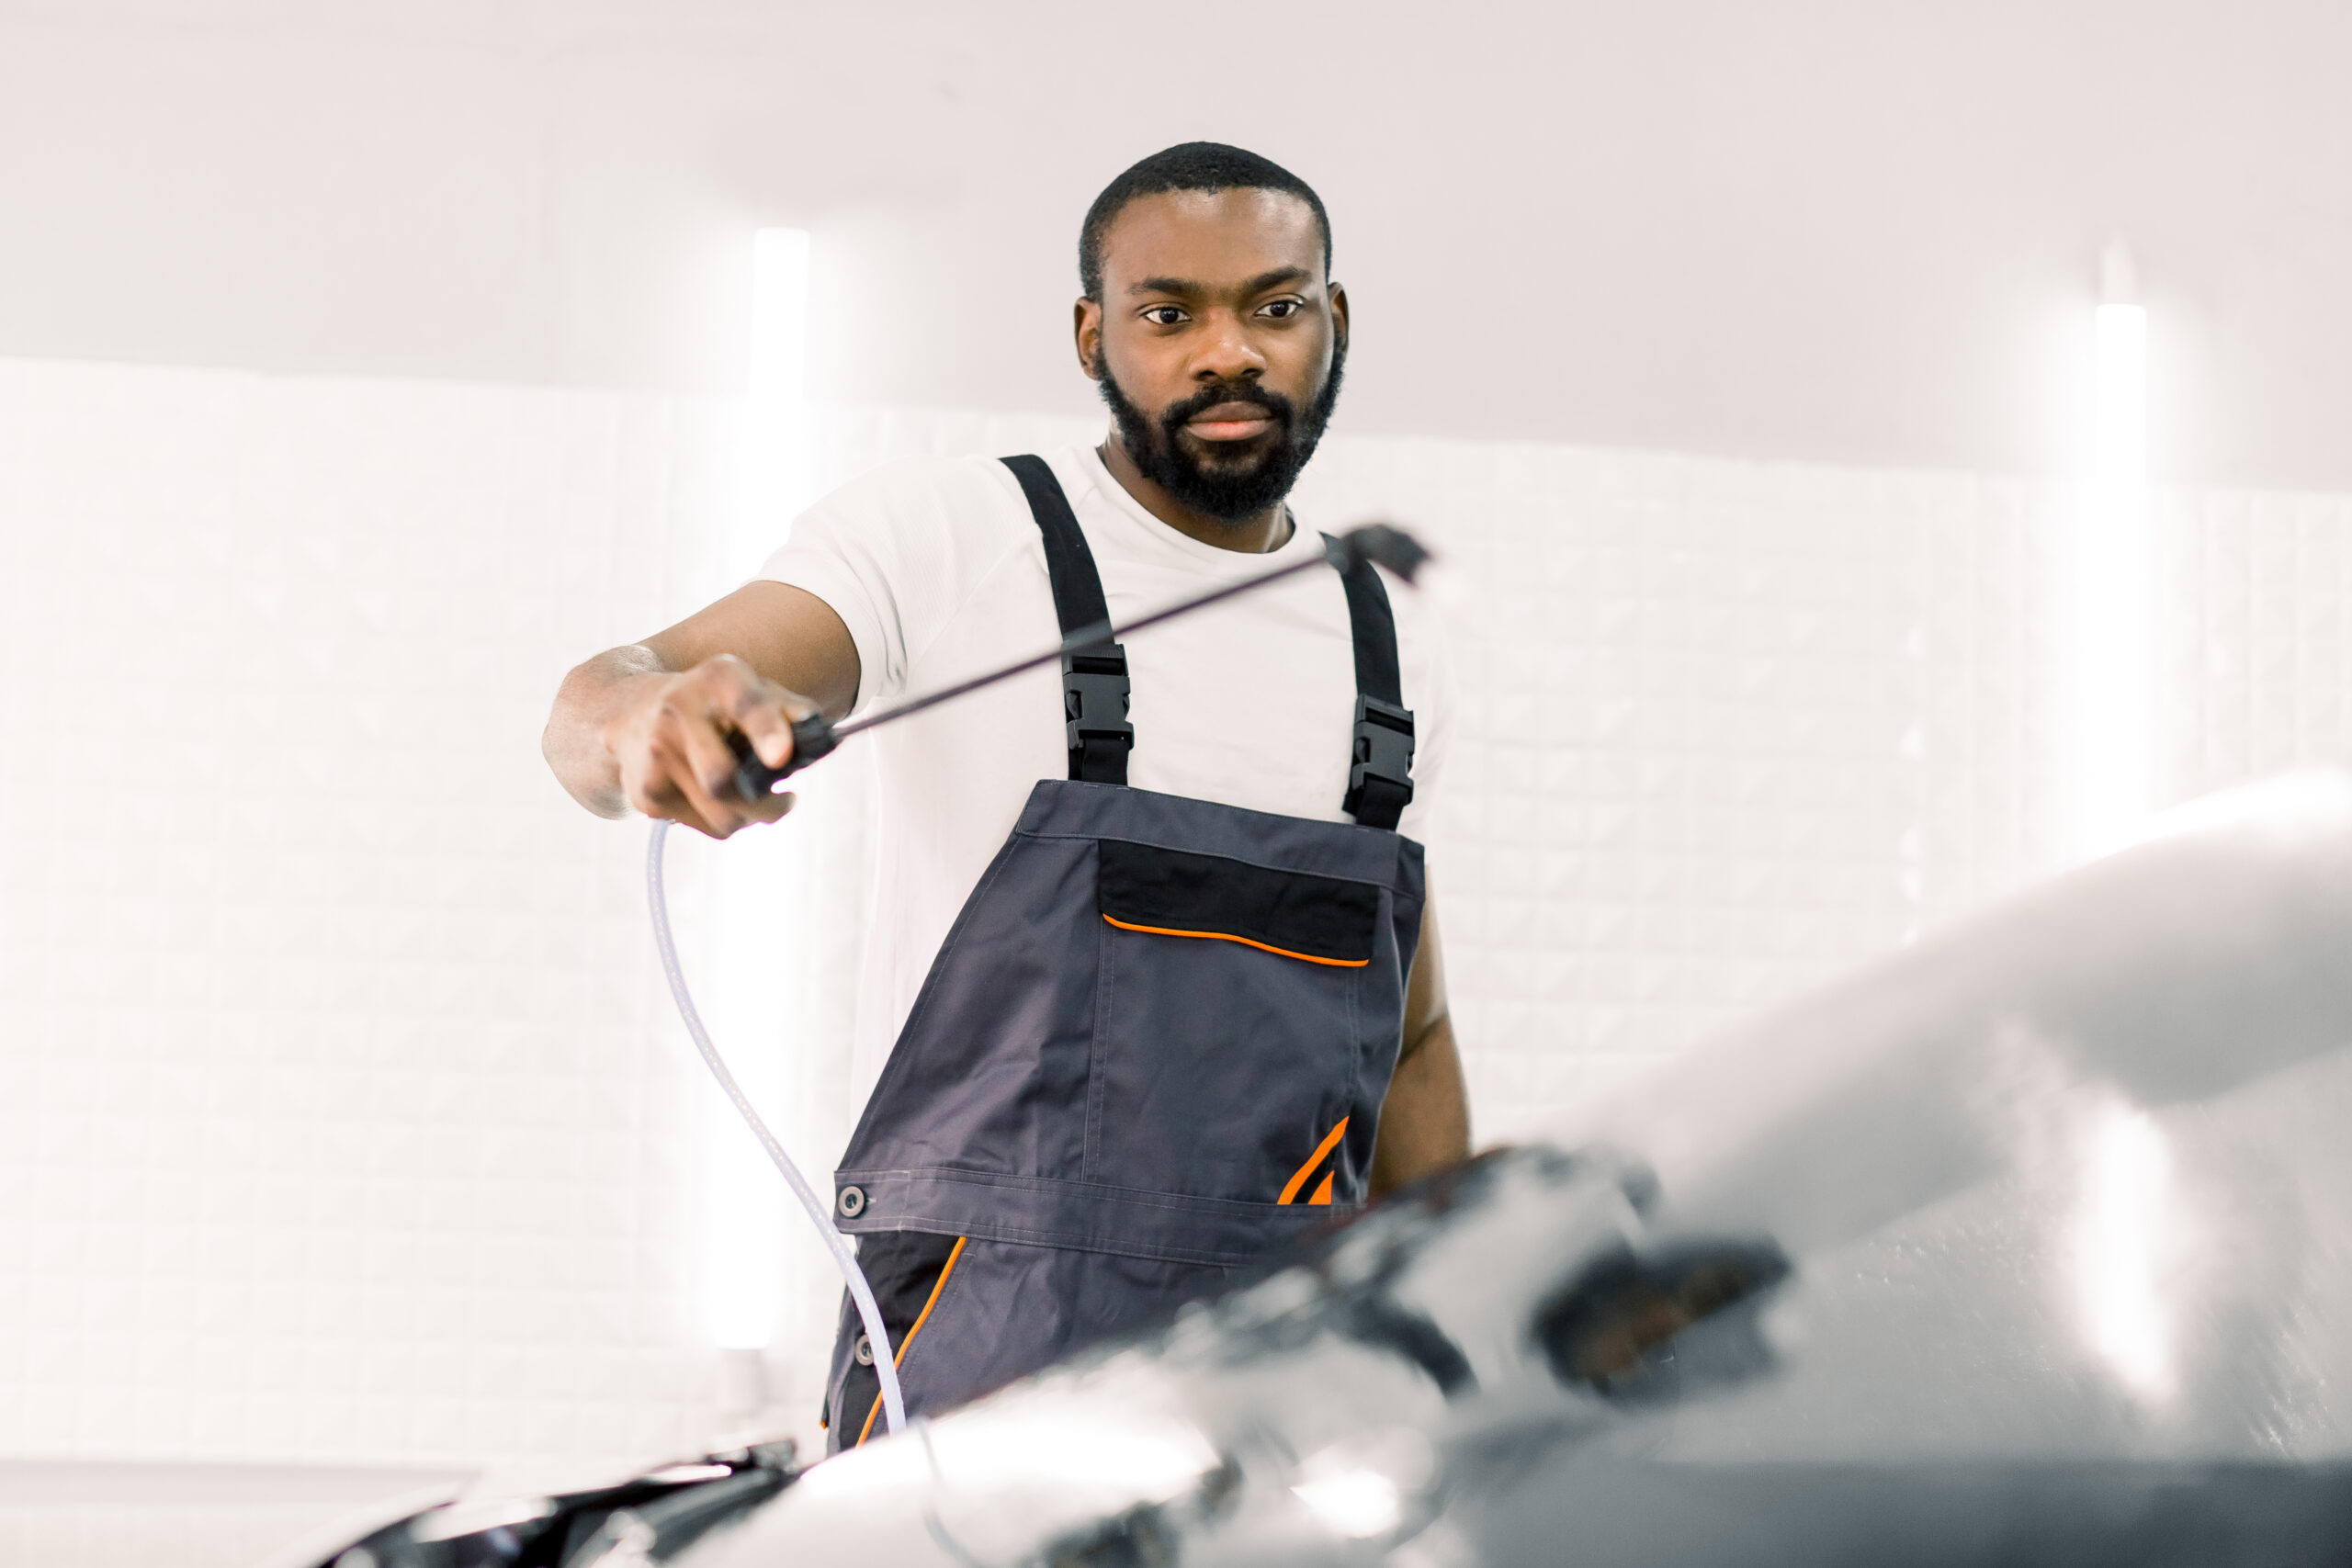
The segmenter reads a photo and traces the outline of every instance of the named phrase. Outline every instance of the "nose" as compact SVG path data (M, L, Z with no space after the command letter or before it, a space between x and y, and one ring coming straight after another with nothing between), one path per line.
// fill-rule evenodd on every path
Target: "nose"
M1198 383L1208 384L1254 380L1263 376L1267 365L1238 317L1231 312L1219 311L1214 321L1214 331L1207 334L1193 360L1192 375Z

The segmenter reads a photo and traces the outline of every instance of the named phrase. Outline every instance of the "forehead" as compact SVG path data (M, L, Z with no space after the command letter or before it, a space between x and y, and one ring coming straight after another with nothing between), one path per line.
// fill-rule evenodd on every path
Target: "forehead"
M1127 203L1106 231L1102 246L1105 292L1119 293L1130 281L1146 277L1175 277L1208 284L1236 283L1285 267L1296 267L1319 276L1324 260L1323 238L1311 209L1303 199L1285 192L1254 188L1237 188L1216 191L1172 191L1139 197Z

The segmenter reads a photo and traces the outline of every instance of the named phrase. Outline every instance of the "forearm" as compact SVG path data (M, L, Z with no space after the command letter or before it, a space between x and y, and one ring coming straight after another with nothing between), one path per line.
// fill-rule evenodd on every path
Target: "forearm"
M542 753L561 784L573 798L600 817L617 819L630 809L622 787L620 764L603 741L605 728L627 702L630 682L673 671L658 654L642 645L629 645L601 653L573 669L562 682L542 739Z
M1470 1132L1466 1091L1449 1014L1441 1013L1414 1039L1407 1042L1390 1085L1376 1139L1370 1189L1375 1201L1401 1186L1459 1163L1470 1155Z

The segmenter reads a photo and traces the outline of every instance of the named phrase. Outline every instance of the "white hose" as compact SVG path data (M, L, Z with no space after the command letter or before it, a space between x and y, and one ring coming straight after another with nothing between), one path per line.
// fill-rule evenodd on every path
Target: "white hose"
M828 1247L854 1302L875 1357L888 1431L895 1434L905 1426L905 1410L888 1337L876 1301L852 1247L832 1223L830 1205L820 1201L794 1161L764 1123L716 1049L693 1003L676 953L668 918L663 876L663 850L670 821L658 819L653 825L647 853L648 895L658 951L675 1004L703 1060L785 1179Z

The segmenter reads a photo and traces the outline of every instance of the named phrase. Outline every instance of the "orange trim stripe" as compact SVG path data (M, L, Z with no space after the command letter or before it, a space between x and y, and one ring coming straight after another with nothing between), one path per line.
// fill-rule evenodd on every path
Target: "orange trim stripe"
M1282 948L1235 934L1214 931L1186 931L1132 924L1105 914L1102 917L1109 923L1120 929L1143 933L1229 941L1288 958L1329 966L1366 967L1371 960L1344 960L1313 955Z
M1332 1204L1335 1172L1328 1171L1306 1202L1312 1206L1328 1206Z
M1348 1125L1349 1118L1344 1116L1325 1137L1306 1162L1299 1168L1283 1190L1277 1204L1291 1204L1310 1175L1339 1143Z
M952 1249L932 1291L917 1318L894 1351L893 1361L894 1368L901 1364L908 1348L923 1325L937 1302L967 1239L960 1236ZM854 1446L861 1446L870 1434L877 1415L884 1404L878 1390Z

